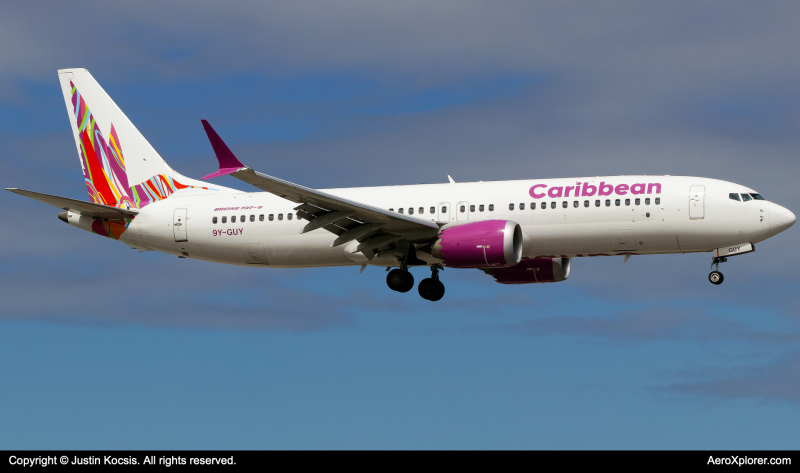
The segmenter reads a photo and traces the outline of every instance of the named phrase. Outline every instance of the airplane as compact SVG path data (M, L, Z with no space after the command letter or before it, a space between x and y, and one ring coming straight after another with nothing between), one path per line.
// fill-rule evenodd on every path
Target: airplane
M702 177L631 175L457 183L448 175L448 183L356 188L314 189L263 174L241 163L206 120L201 121L219 164L218 170L196 181L172 170L85 68L57 71L91 202L13 188L7 190L61 208L58 218L74 227L120 241L141 252L157 251L185 258L249 267L276 268L351 266L386 268L389 289L408 293L415 286L410 267L428 266L432 275L418 283L418 293L426 300L439 301L446 291L438 273L446 268L480 269L501 284L533 284L565 281L570 275L572 258L623 255L625 263L631 255L711 252L712 260L709 281L717 286L724 281L718 266L730 257L754 252L756 244L791 227L797 218L790 210L767 200L755 190L740 184ZM227 174L257 188L262 192L244 192L205 181Z

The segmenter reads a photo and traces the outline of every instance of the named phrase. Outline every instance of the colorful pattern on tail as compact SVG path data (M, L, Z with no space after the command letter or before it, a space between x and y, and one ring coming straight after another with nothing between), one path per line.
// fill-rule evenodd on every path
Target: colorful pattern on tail
M188 186L180 183L169 176L163 174L154 176L141 184L129 185L121 143L112 122L108 144L104 139L87 104L71 81L72 104L80 141L81 162L88 192L93 202L120 208L133 208L140 209L149 204L166 198L177 190L185 188L200 188L208 190L207 187Z

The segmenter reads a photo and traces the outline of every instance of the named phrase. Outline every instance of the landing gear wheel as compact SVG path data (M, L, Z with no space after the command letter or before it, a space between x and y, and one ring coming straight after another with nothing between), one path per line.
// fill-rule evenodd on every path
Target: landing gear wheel
M410 272L399 269L393 269L387 276L387 284L389 288L395 291L404 293L409 291L414 286L414 279Z
M442 267L438 265L431 265L431 272L432 270L431 278L427 278L420 282L418 289L420 296L427 300L434 301L438 301L444 296L445 290L444 284L440 282L438 272Z
M710 273L708 278L711 283L717 285L721 284L723 282L724 278L723 274L720 272L715 270Z
M443 297L445 290L443 283L437 280L430 278L426 278L421 281L418 286L418 291L421 297L430 301L438 301Z

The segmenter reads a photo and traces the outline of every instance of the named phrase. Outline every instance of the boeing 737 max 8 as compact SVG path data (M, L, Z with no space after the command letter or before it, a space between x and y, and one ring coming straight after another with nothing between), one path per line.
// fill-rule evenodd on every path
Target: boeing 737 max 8
M717 266L731 256L753 252L756 244L790 227L796 221L793 212L765 199L755 190L739 184L706 178L682 176L617 176L460 183L379 187L315 190L254 171L240 162L206 121L202 122L219 162L219 170L203 179L229 174L263 191L248 193L188 178L172 170L85 69L65 69L58 73L91 203L18 189L7 189L65 210L57 216L67 224L122 242L141 251L154 250L178 256L234 265L280 268L338 266L378 266L388 268L387 282L392 291L407 292L415 285L409 266L428 266L433 274L418 284L419 295L428 300L440 300L445 291L438 274L443 267L480 269L504 284L559 282L569 278L571 257L711 252L713 269L708 280L719 285L724 279Z

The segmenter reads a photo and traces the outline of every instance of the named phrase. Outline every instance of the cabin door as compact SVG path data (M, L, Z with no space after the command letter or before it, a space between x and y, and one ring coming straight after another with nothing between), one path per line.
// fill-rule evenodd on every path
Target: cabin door
M179 209L175 209L173 219L173 226L174 238L176 242L183 242L188 241L187 232L187 226L186 222L187 218L187 208L181 208Z
M704 205L705 187L700 185L696 185L690 187L689 210L689 219L704 219Z

